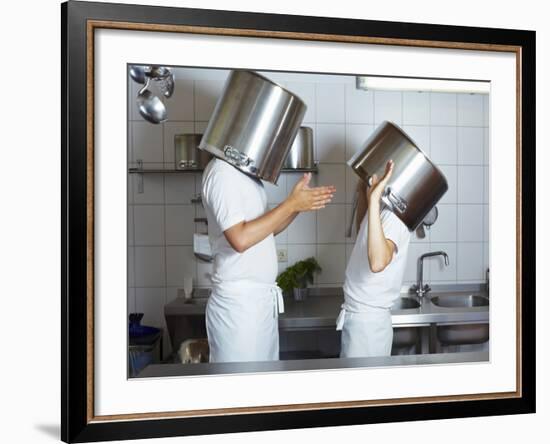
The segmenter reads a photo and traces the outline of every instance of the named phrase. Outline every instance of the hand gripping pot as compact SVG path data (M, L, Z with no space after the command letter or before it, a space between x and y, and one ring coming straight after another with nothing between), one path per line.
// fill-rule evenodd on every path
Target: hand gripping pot
M390 122L384 121L365 142L362 148L347 162L358 176L368 183L375 173L379 179L383 176L387 162L392 159L394 163L393 173L382 195L382 200L405 224L412 231L416 229L448 189L447 180L441 171L401 128Z
M230 73L199 145L199 149L207 151L219 158L228 162L245 173L275 184L298 131L307 107L300 98L274 82L252 71L235 70Z

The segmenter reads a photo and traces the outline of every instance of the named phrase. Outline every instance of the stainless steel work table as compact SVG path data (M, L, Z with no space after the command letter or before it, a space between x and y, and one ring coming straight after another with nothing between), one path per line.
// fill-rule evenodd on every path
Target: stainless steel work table
M434 290L426 295L422 304L419 308L392 310L392 323L394 327L417 326L434 324L471 323L486 323L490 320L488 306L467 308L448 308L438 307L430 301L432 297L440 295L463 295L476 294L487 296L487 292L480 285L462 285L460 286L434 286ZM284 297L285 311L279 315L279 328L285 330L335 328L338 315L344 299L342 288L311 288L309 297L303 301L296 301L292 298ZM165 316L190 315L204 315L208 293L207 289L197 290L197 296L191 303L187 303L180 297L165 306ZM416 298L415 294L402 292L401 297L409 297Z
M399 366L424 365L464 364L484 362L489 360L489 352L463 352L461 353L448 353L417 355L407 355L380 357L333 359L321 359L257 362L229 363L174 364L155 364L147 366L136 378L196 376L244 373L275 372L340 369L353 368L394 367Z

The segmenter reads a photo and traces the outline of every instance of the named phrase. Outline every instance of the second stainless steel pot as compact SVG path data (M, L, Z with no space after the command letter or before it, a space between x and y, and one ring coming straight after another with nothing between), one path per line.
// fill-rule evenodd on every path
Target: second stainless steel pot
M347 163L363 180L368 181L375 173L379 178L383 177L387 162L392 159L394 163L394 169L391 177L382 196L383 201L405 224L411 230L415 230L448 189L447 181L442 172L414 142L403 130L391 122L384 121L367 140L362 147Z
M306 104L294 94L268 79L252 71L237 70L230 73L200 143L199 147L228 162L244 172L272 183L276 183L281 169L297 133L306 110Z
M202 134L196 134L188 133L186 134L176 134L174 137L174 144L176 160L176 170L184 170L196 168L205 168L212 156L209 152L197 149L202 138Z
M309 169L314 168L315 164L314 162L313 133L312 128L303 126L299 130L285 161L284 168L293 169Z
M202 134L187 133L185 134L178 134L174 136L175 156L175 168L179 170L192 169L201 169L205 168L207 164L212 157L212 155L205 151L197 149L202 138Z

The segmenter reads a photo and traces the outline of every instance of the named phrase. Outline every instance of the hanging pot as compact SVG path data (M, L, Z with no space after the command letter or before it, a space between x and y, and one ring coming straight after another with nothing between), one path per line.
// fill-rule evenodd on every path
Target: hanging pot
M313 132L311 127L301 126L286 158L284 168L293 169L311 169L315 167L314 159L313 138Z
M203 134L185 133L187 134L178 134L174 136L175 156L175 168L179 170L194 169L204 169L209 161L212 157L212 155L205 151L197 149Z

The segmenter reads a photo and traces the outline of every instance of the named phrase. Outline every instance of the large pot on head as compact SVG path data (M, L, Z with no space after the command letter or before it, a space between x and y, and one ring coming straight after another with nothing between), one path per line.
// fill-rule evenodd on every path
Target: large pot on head
M412 231L416 229L448 189L447 180L441 171L402 129L390 122L384 121L365 142L362 148L347 163L360 178L369 183L371 178L375 173L379 179L384 175L386 164L391 159L394 163L393 173L382 195L382 200L405 224Z
M236 70L230 73L199 145L199 149L206 150L215 156L224 160L246 173L272 183L276 183L285 160L298 131L306 110L306 105L299 97L272 81L252 71Z

